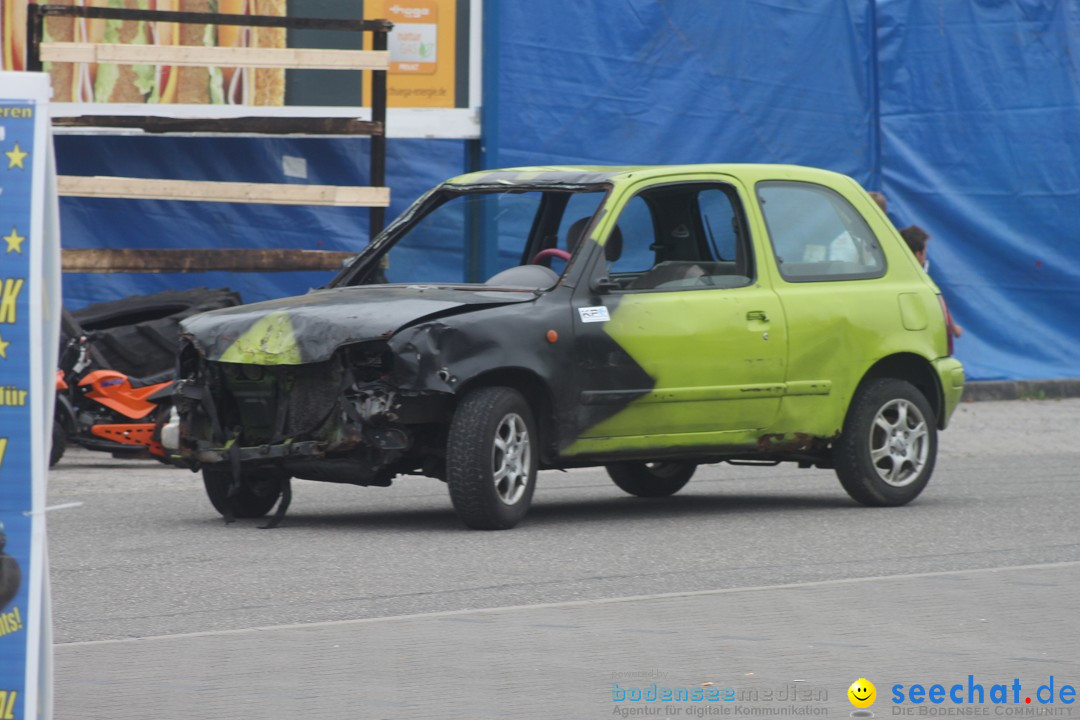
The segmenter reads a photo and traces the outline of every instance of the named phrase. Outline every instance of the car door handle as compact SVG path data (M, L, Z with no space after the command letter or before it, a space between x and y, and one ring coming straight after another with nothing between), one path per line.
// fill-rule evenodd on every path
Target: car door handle
M748 311L746 315L747 320L754 320L762 322L767 322L768 318L765 311Z

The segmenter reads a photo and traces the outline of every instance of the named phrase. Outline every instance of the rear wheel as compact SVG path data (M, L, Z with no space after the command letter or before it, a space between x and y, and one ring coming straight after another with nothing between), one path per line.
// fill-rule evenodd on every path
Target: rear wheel
M536 482L538 441L531 409L520 393L509 387L484 387L476 390L465 396L456 410L450 426L447 449L447 481L453 506L461 519L470 528L492 530L510 529L524 517L530 505Z
M232 472L228 463L207 466L202 467L202 474L207 495L214 508L224 517L247 518L257 518L265 516L275 505L282 493L284 483L290 477L286 472L272 468L243 469L240 483L233 494L228 495L232 484Z
M641 497L664 497L672 495L684 487L695 473L697 465L692 463L674 462L624 462L605 466L606 471L617 486L629 494Z
M911 501L921 493L931 477L936 460L937 442L936 420L929 403L919 390L907 382L895 379L875 379L867 382L857 391L840 437L833 450L836 472L843 487L853 499L868 506L899 506Z

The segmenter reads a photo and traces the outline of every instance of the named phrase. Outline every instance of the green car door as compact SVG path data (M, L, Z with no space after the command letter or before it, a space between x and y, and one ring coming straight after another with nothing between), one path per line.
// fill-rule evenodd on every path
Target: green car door
M690 448L711 449L752 445L758 435L774 421L784 389L787 351L787 330L782 306L772 287L759 276L756 244L743 205L744 194L732 179L717 175L691 175L639 184L613 193L608 212L590 233L604 246L593 253L591 270L573 295L577 384L579 388L578 438L566 455L616 454L641 457Z

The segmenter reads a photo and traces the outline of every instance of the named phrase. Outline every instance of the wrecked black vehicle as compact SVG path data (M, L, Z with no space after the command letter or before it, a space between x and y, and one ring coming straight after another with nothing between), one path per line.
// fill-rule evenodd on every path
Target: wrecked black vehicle
M557 247L571 229L580 240L610 187L602 175L569 179L557 176L507 187L501 180L445 184L421 199L324 288L302 296L207 313L185 321L179 362L181 381L175 395L181 419L162 431L165 444L176 463L201 469L212 506L227 517L261 517L270 511L293 478L387 487L397 474L412 473L450 480L455 506L468 526L503 529L517 523L529 505L538 465L548 465L557 455L557 420L549 386L570 361L569 284L551 265L565 267L569 252ZM462 247L462 237L484 224L498 237L496 269L484 284L461 284L461 272L438 254ZM464 478L494 474L481 489Z
M788 166L683 166L651 168L531 168L473 173L444 183L417 201L327 285L304 296L213 311L184 320L175 401L179 417L162 428L162 443L174 463L201 470L210 502L224 517L263 517L278 505L272 525L285 514L293 478L384 487L400 474L424 474L447 482L454 508L467 526L483 529L508 529L525 517L540 469L604 464L615 485L636 496L661 497L681 490L700 463L767 460L835 468L848 494L867 505L901 505L919 494L932 473L937 429L944 427L962 392L963 370L949 354L936 290L868 196L849 177ZM484 281L462 284L461 248ZM911 317L896 314L898 287L906 295ZM843 346L843 356L818 351Z

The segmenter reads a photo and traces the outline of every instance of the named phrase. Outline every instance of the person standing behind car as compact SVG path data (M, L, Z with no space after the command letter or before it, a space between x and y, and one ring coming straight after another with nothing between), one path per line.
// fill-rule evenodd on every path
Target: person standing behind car
M913 225L900 230L901 235L925 271L929 272L929 262L927 254L930 235L919 226ZM963 328L953 321L951 314L946 311L946 319L949 331L953 337L959 338L963 333Z
M929 238L929 234L924 231L921 227L913 225L904 228L899 231L901 235L923 268L928 272L929 264L926 254L927 245Z

